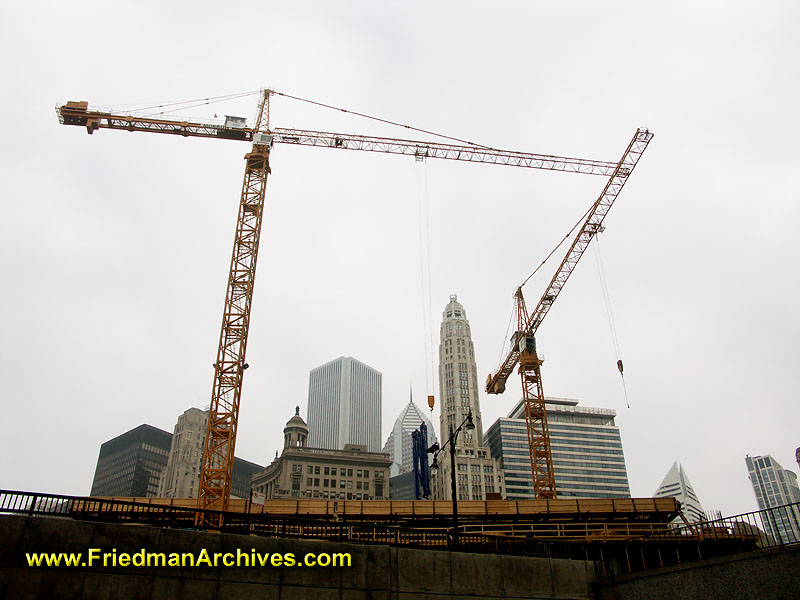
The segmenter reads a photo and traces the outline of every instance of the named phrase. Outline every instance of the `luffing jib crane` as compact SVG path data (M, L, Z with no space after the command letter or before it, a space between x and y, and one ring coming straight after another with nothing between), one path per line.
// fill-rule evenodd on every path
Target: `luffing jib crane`
M270 172L269 157L274 143L366 151L560 171L620 178L620 167L617 163L502 150L467 143L463 145L293 129L269 128L269 101L272 90L264 90L261 95L257 122L250 128L243 119L227 117L224 123L209 123L144 117L89 108L88 102L69 102L56 108L61 124L85 127L90 135L100 129L111 129L169 134L178 136L238 140L252 143L251 151L245 156L246 166L240 201L217 359L214 365L214 379L202 463L198 508L205 509L197 524L211 528L220 527L229 500L243 373L248 368L245 357L267 177Z
M515 292L516 329L511 339L511 349L498 370L487 378L486 391L491 394L504 393L507 379L518 364L522 382L522 395L525 414L533 478L534 498L550 499L557 497L544 395L541 379L541 360L536 351L535 334L593 237L599 232L604 219L653 136L648 130L639 129L612 173L602 193L589 210L582 226L548 286L534 309L529 313L526 307L521 285Z

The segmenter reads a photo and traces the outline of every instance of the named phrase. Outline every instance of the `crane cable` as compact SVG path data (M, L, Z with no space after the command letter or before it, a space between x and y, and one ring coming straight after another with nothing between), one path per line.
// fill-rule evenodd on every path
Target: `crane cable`
M578 226L584 221L587 216L595 207L599 200L597 200L591 205L559 242L548 254L545 258L523 282L519 287L524 286L547 262L553 255L569 238ZM510 343L508 334L513 322L517 305L516 300L514 298L511 314L507 328L506 334L501 351L496 370L499 368L503 361L503 357L507 354L505 345Z
M488 149L494 149L489 146L484 145L454 137L396 122L334 106L319 102L287 94L281 92L273 91L274 94L280 96L296 100L318 106L361 117L387 124L434 136L472 146Z
M434 344L432 322L430 243L427 173L425 157L418 157L417 164L417 181L418 227L420 266L420 287L422 307L422 322L427 394L429 399L435 395L435 381L433 361L433 352ZM431 413L433 410L433 405L429 403Z
M623 364L621 357L621 351L614 319L610 296L608 289L607 280L600 250L599 235L602 231L602 228L594 237L594 251L607 317L611 333L614 350L617 361L617 367L621 377L627 408L630 408L627 390L624 377Z
M257 90L253 91L189 100L159 103L151 102L151 105L136 109L132 109L126 112L133 113L138 113L171 107L177 107L150 113L143 116L152 116L171 113L181 110L189 109L197 107L241 98L254 95L261 93ZM130 104L115 103L114 106L130 106L143 103L128 103Z

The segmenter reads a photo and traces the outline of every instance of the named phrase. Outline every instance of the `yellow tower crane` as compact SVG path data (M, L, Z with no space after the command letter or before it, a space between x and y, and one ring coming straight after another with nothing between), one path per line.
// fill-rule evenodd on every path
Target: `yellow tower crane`
M522 390L535 498L550 499L557 496L551 453L544 394L541 379L541 360L536 351L535 334L592 239L600 230L603 221L653 136L648 130L638 129L610 177L602 193L589 210L578 233L534 310L528 313L520 285L515 292L516 329L511 339L511 349L496 373L487 376L486 393L497 394L504 392L507 380L518 363L522 382Z
M246 141L252 146L245 158L246 162L217 357L203 455L197 506L203 510L197 524L209 528L220 527L230 496L233 463L243 375L248 366L245 359L258 249L270 155L274 144L300 145L365 151L569 172L612 177L615 181L622 177L618 163L503 150L468 143L454 144L271 127L269 123L270 95L279 93L265 89L261 94L257 122L251 127L243 119L227 118L224 123L207 123L144 117L90 108L88 103L71 101L56 108L59 121L65 125L84 126L90 135L100 129L110 129L168 134L185 137L198 137Z

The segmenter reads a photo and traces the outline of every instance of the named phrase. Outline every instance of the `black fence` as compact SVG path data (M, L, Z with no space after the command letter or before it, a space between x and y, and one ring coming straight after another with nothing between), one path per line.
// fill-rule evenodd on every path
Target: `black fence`
M428 549L526 556L552 557L583 560L591 558L587 546L577 541L566 541L464 533L455 534L451 528L444 527L421 529L358 521L348 521L344 518L323 520L298 516L272 515L268 513L249 513L209 511L195 508L117 500L4 490L0 490L0 513L104 522L151 525L160 527L204 530L195 526L198 514L222 516L220 528L214 530L226 533L299 539L310 539L362 544L376 544Z
M703 522L677 525L668 529L625 541L624 552L616 551L603 556L597 565L599 577L609 577L687 563L722 556L763 549L776 548L800 544L800 502Z
M0 490L0 513L106 522L149 525L161 527L204 530L194 524L213 514L221 518L220 532L226 533L299 539L312 539L361 544L378 544L405 547L493 554L547 557L595 561L598 577L610 577L760 549L800 544L800 502L701 523L667 527L649 534L631 537L568 539L531 535L527 537L479 534L461 532L455 535L452 529L444 525L424 528L331 517L324 519L263 513L220 512L162 504L4 490Z

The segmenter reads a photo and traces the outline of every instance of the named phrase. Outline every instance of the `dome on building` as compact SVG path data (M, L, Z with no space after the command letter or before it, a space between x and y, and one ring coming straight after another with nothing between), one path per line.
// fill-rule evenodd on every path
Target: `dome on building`
M284 429L284 447L304 447L308 436L308 426L299 414L299 406L297 406L295 414L287 423Z

